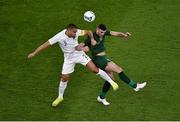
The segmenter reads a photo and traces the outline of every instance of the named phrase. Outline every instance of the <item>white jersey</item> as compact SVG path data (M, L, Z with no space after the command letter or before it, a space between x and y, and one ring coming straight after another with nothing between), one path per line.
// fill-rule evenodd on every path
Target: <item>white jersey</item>
M71 38L69 37L65 34L66 30L65 28L63 31L62 29L62 31L58 33L53 37L48 40L51 45L52 45L58 42L60 47L61 47L61 48L63 52L65 57L71 57L71 55L79 54L80 53L85 53L82 51L76 51L75 48L78 44L78 37L83 35L84 33L84 31L79 29L78 28L76 34L75 38Z
M65 34L66 30L65 28L64 30L60 32L50 39L48 40L51 45L56 44L54 43L59 43L59 45L61 48L64 54L64 61L62 69L62 74L69 74L73 72L74 72L75 65L78 63L82 64L82 65L86 66L87 64L91 59L82 51L76 51L75 48L78 44L78 38L79 36L83 36L84 35L84 31L79 29L78 28L76 34L75 38L70 38Z

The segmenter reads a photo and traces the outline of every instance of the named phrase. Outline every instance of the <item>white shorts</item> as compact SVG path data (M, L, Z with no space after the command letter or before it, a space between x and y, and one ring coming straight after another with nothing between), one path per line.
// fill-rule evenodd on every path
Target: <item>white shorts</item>
M86 66L89 61L91 61L90 57L83 52L84 53L79 54L72 58L65 58L64 61L62 70L62 74L69 74L73 72L74 72L74 68L77 63L79 63L85 66Z

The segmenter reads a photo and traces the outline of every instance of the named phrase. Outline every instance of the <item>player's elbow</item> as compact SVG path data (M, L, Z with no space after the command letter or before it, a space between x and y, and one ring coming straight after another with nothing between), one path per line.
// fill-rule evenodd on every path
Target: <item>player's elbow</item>
M92 35L92 31L91 30L87 30L86 32L88 36Z

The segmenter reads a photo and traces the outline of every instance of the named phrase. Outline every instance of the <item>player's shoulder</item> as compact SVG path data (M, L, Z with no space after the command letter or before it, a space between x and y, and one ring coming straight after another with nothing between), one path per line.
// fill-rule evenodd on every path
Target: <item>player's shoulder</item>
M66 30L67 29L65 29L61 31L56 34L59 38L62 38L66 36L65 34Z
M77 29L77 33L82 33L84 30L85 32L85 30L78 28Z
M85 32L85 30L81 29L78 28L76 33L76 37L80 36L84 36Z
M63 29L63 30L59 32L59 34L64 35L65 35L66 29Z

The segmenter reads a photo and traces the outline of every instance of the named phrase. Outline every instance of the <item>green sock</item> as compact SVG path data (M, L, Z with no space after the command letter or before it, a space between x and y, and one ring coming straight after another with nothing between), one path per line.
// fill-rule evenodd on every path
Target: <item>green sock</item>
M129 85L130 86L134 88L138 87L137 86L137 83L136 83L132 80L130 80Z
M120 79L126 83L133 88L136 88L137 84L138 83L136 83L132 80L131 80L126 76L124 72L120 72L119 75Z
M103 86L102 90L100 94L100 98L103 99L105 98L107 93L109 90L111 86L109 82L105 81L104 85Z

